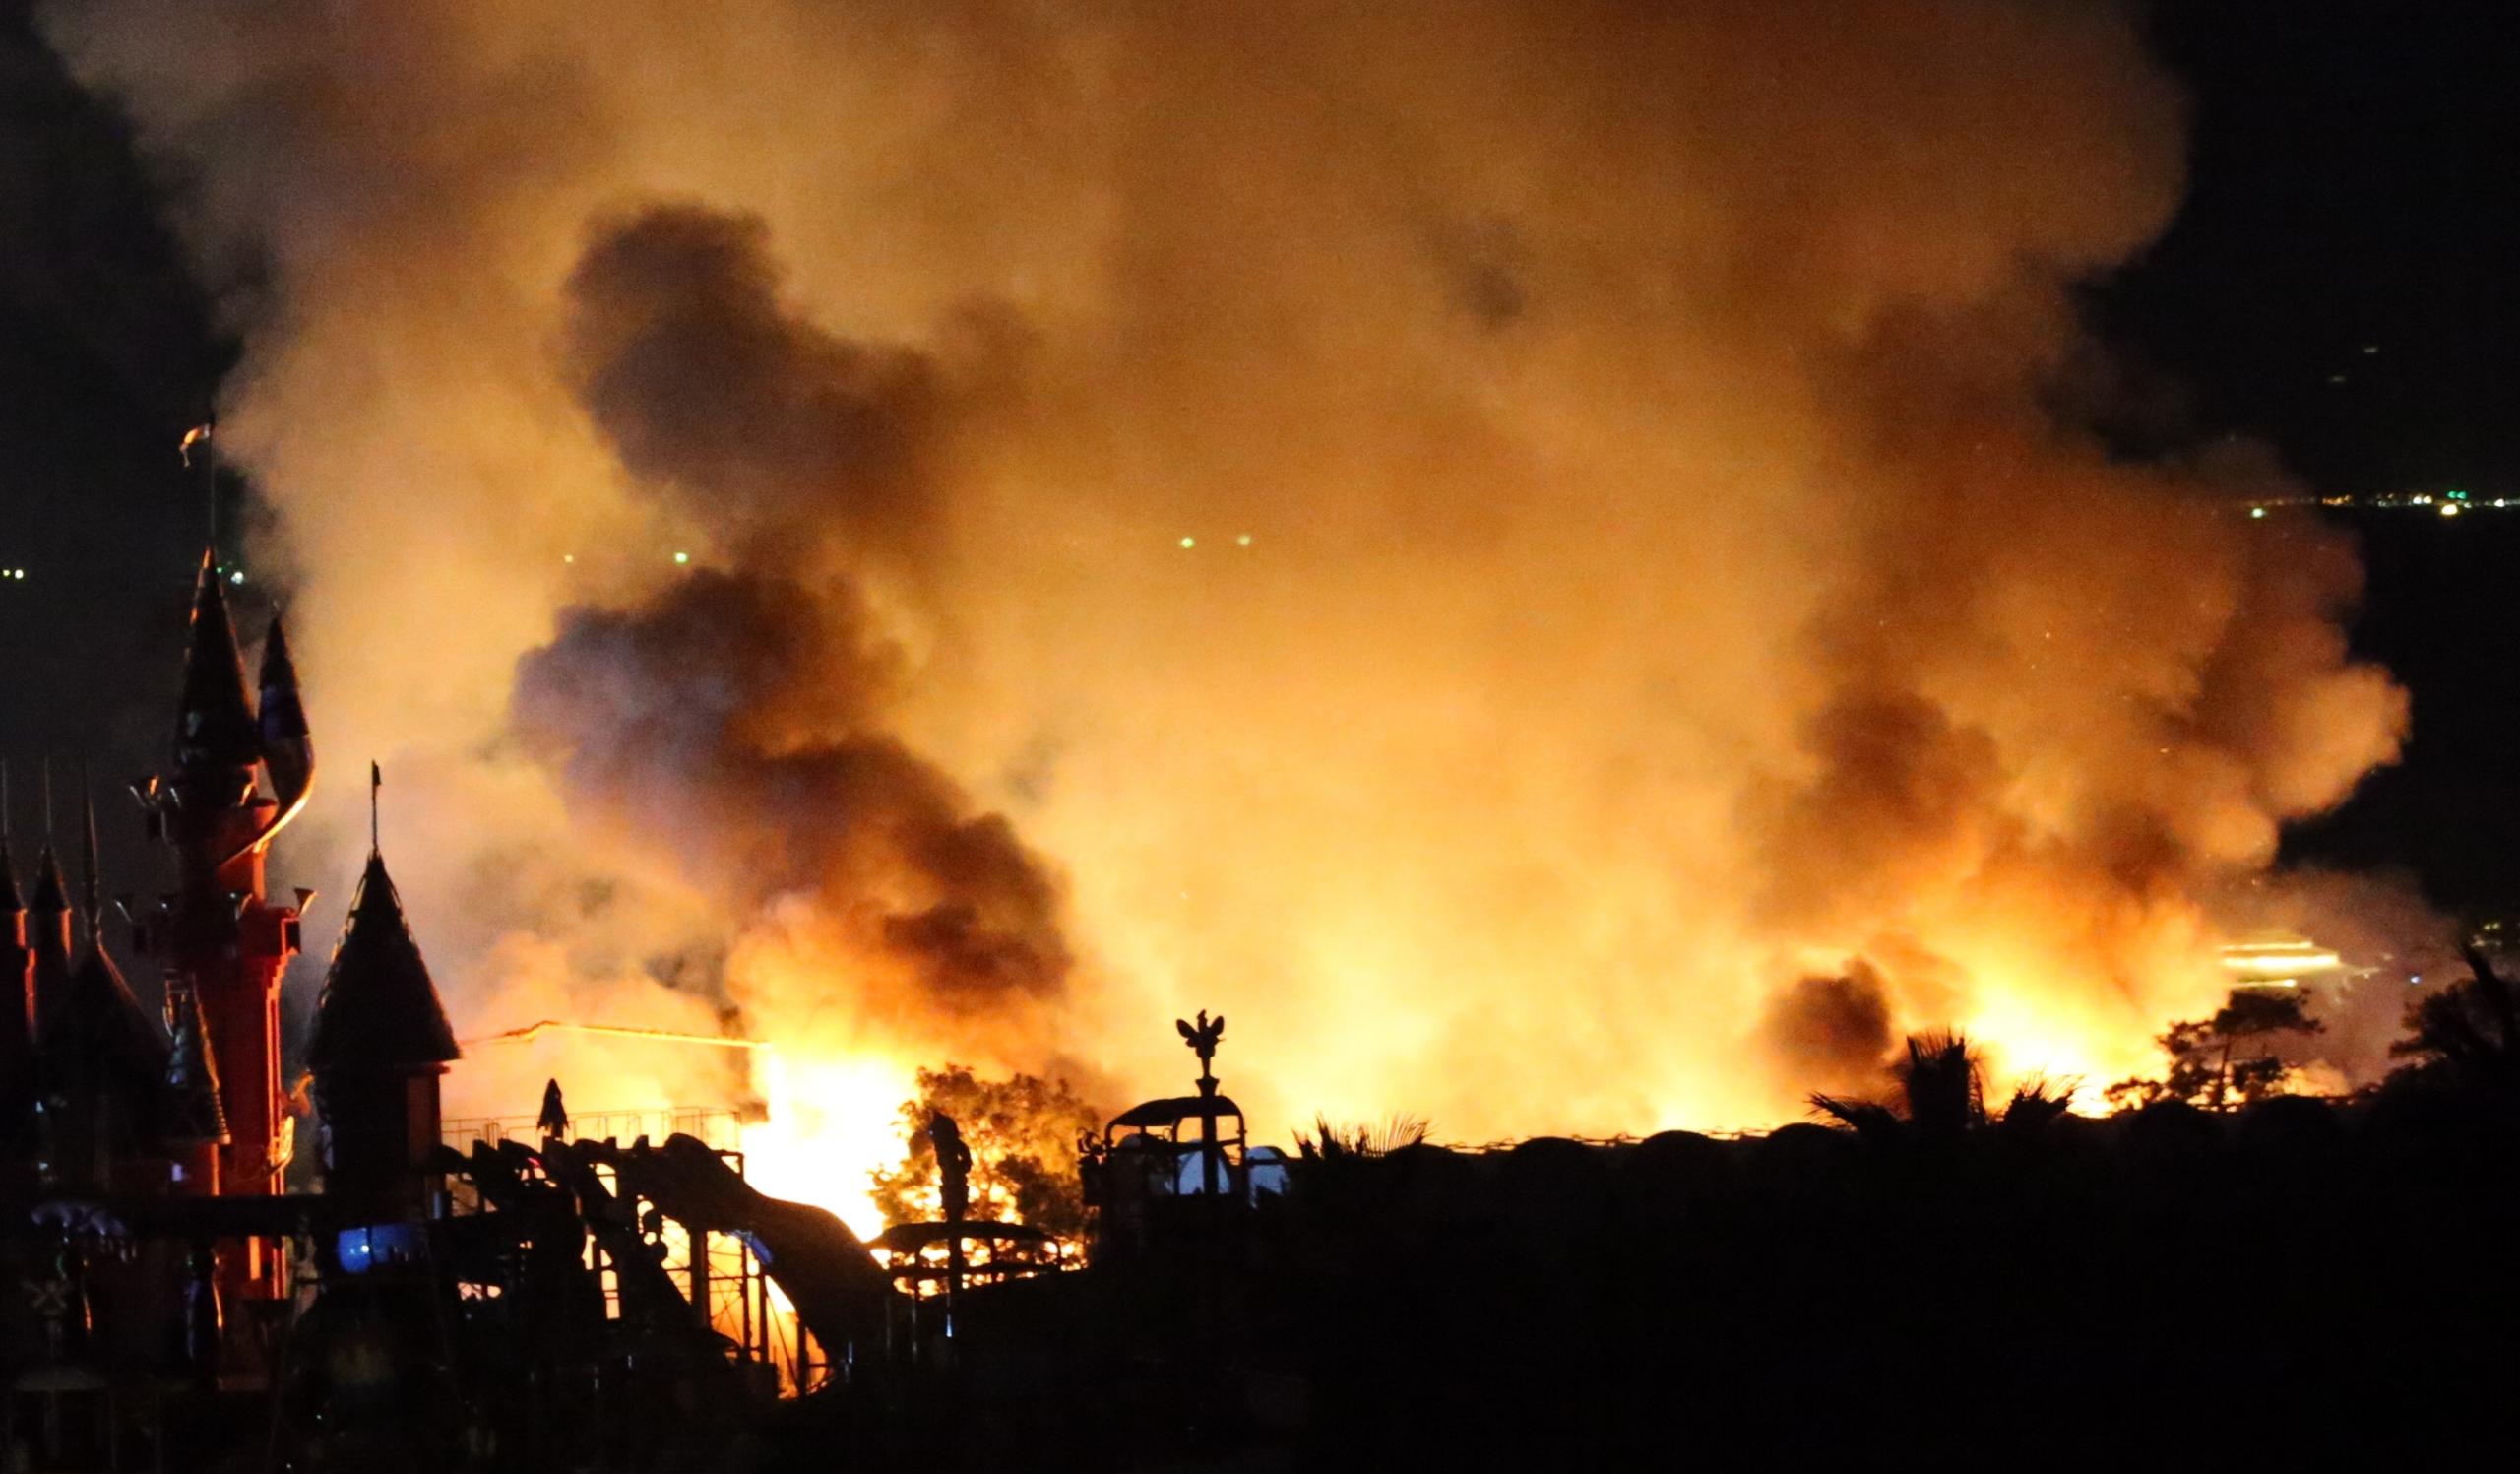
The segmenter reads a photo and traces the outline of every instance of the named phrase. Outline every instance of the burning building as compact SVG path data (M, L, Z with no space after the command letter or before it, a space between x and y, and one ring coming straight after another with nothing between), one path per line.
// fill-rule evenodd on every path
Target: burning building
M491 1135L449 1146L440 1082L462 1052L375 834L323 983L306 1048L319 1190L283 1189L300 1141L283 1076L279 991L309 892L279 905L266 894L265 855L310 792L315 762L285 637L276 620L264 640L259 695L249 688L218 567L206 556L196 585L171 771L135 789L147 826L173 849L177 887L131 926L133 952L163 967L163 1020L143 1008L106 945L92 812L76 898L48 834L26 890L0 837L0 961L18 1001L0 1013L0 1165L8 1194L0 1257L30 1293L0 1316L0 1359L10 1393L0 1440L9 1467L118 1470L272 1452L292 1469L548 1468L590 1445L628 1468L719 1438L743 1409L818 1379L874 1376L894 1352L896 1306L914 1348L917 1289L1008 1276L1046 1241L1040 1232L955 1211L945 1224L904 1227L908 1302L869 1249L829 1210L765 1197L742 1181L743 1152L677 1133L657 1146L574 1129L554 1081L533 1145ZM927 1275L916 1260L941 1246L953 1272Z

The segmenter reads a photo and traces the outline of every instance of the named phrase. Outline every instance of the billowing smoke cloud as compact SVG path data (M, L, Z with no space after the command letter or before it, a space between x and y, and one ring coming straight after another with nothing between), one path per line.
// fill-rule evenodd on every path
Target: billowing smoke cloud
M935 524L939 497L931 480L941 389L923 354L849 343L792 317L779 299L780 275L760 222L692 207L662 207L605 225L566 282L565 358L581 400L628 472L674 497L748 561L788 562L819 549L900 552Z
M500 1019L513 996L732 1000L773 1032L790 1009L839 1015L835 1041L927 1051L989 1019L996 1063L1066 1055L1154 1092L1187 1068L1165 1021L1201 1005L1232 1016L1221 1071L1267 1122L1415 1109L1454 1135L1752 1122L1798 1110L1792 1058L1848 1059L1905 1027L1960 1024L2008 1067L2114 1079L2221 990L2212 946L2269 888L2276 834L2395 753L2403 696L2346 656L2337 622L2358 589L2351 550L2308 524L2230 515L2275 478L2246 457L2121 465L2053 410L2082 351L2067 290L2142 247L2178 199L2181 109L2113 5L1975 0L1652 5L1606 0L1123 6L1034 0L756 5L704 25L662 1L441 0L378 9L100 0L57 7L52 32L84 76L127 100L213 272L252 258L248 361L220 420L276 509L320 737L411 774L408 894L468 1018Z
M515 717L520 737L559 774L570 797L592 810L587 826L619 844L657 843L737 914L748 914L784 895L811 895L870 949L889 954L915 982L919 1001L965 1012L1056 993L1068 965L1053 881L999 815L976 815L955 784L881 731L882 654L862 647L863 630L829 623L851 609L843 593L816 593L776 579L704 572L630 610L568 609L552 645L528 655L519 673Z
M631 609L564 609L553 643L527 656L518 671L513 725L530 749L561 777L565 794L625 841L661 838L690 879L744 916L783 896L807 896L859 952L881 956L910 986L868 990L898 1012L972 1015L1056 994L1070 964L1053 878L999 815L977 813L953 779L907 749L889 729L905 676L902 657L874 625L850 571L916 548L935 520L930 457L941 391L920 354L859 348L793 319L783 309L759 223L689 207L656 209L607 226L567 282L566 360L593 420L640 483L669 495L718 536L728 568L712 567L657 590Z
M1807 977L1784 989L1771 1001L1761 1029L1761 1042L1788 1075L1790 1085L1816 1091L1863 1091L1880 1086L1894 1042L1890 1007L1876 970L1858 959L1843 975Z

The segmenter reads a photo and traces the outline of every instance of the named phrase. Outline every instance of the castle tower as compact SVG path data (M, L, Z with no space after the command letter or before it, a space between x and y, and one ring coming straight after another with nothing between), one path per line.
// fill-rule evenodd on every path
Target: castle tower
M79 1187L151 1195L163 1191L167 1179L161 1142L166 1117L164 1081L168 1066L167 1042L102 947L92 942L72 969L62 1004L38 1042L44 1078L44 1170L48 1179Z
M39 1092L48 1085L47 1035L57 1030L69 995L73 959L72 908L57 859L48 840L39 852L26 942L30 952L29 1014L35 1055L33 1077Z
M32 954L29 945L27 906L17 878L10 841L11 808L6 764L0 761L0 1107L11 1112L5 1123L0 1123L0 1145L4 1147L26 1102L32 1099Z
M6 818L5 777L0 777L0 1155L14 1160L13 1150L22 1143L34 1096L33 983L33 954L28 943L28 915L9 848Z
M320 996L308 1057L322 1127L326 1192L369 1198L386 1214L418 1217L436 1186L425 1178L426 1159L440 1143L440 1076L461 1053L380 853L372 850Z
M265 854L274 835L302 805L311 787L313 763L284 636L267 642L264 671L266 718L258 721L215 560L206 552L197 580L170 776L152 782L146 800L152 829L177 852L179 882L161 926L152 929L169 970L188 985L219 1057L223 1112L230 1135L219 1165L220 1191L230 1196L278 1192L292 1146L281 1076L280 985L286 964L299 948L299 914L294 907L272 904L266 894ZM250 1294L278 1294L281 1266L255 1244L227 1271L229 1285Z
M87 828L85 905L87 947L74 964L71 960L72 915L58 865L48 843L40 864L32 948L34 1005L32 1030L34 1142L40 1179L83 1188L155 1192L163 1186L164 1173L158 1146L163 1116L161 1077L165 1062L164 1042L101 945L93 810L82 807Z

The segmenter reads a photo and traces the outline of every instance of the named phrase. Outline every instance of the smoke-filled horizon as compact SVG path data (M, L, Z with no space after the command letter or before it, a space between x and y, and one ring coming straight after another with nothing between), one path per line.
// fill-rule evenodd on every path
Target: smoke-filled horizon
M440 0L389 8L102 1L54 6L49 31L84 80L122 100L247 344L220 427L268 506L319 741L397 773L394 865L464 1033L564 1014L756 1033L808 1059L973 1060L1159 1093L1192 1068L1166 1022L1201 1006L1232 1017L1219 1071L1260 1125L1413 1110L1452 1136L1754 1124L1796 1115L1804 1089L1860 1087L1900 1030L1960 1024L2011 1071L2132 1074L2166 1020L2211 1010L2233 929L2300 923L2311 891L2270 871L2281 824L2334 806L2403 737L2403 693L2347 655L2340 621L2360 589L2352 547L2312 526L2248 526L2230 509L2281 486L2269 454L2227 445L2179 464L2116 464L2070 414L2088 356L2069 291L2145 248L2180 198L2181 105L2115 6L1967 0L1839 3L752 4L703 26L681 7ZM473 1060L478 1105L531 1104L523 1082ZM345 837L354 795L321 800Z

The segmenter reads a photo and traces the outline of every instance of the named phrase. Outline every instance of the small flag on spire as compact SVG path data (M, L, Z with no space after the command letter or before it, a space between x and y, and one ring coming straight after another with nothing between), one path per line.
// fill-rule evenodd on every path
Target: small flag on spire
M189 469L193 465L192 454L195 447L209 441L213 431L213 424L206 422L187 429L179 445L179 455L184 466Z

